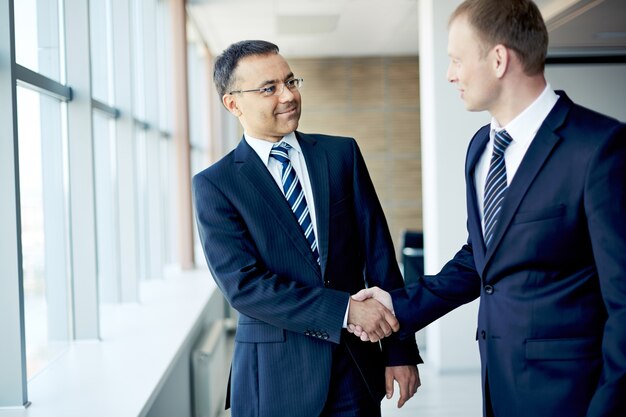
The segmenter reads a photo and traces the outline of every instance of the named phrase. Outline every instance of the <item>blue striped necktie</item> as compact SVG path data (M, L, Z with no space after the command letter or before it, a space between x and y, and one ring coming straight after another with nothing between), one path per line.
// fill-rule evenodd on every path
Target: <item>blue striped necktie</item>
M281 180L285 197L296 217L309 244L315 260L320 263L318 248L313 226L309 210L303 190L291 163L288 152L292 147L284 141L273 146L270 155L281 163L282 169Z
M493 152L489 169L486 181L484 199L484 238L486 246L489 247L494 235L495 226L496 226L501 209L503 200L507 189L507 178L504 154L506 149L512 141L511 136L504 130L495 133Z

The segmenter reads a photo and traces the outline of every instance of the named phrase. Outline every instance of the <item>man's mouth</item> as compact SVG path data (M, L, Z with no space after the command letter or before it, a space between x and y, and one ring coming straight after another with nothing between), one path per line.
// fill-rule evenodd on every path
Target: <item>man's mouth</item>
M295 113L297 109L297 107L294 107L287 109L283 111L278 112L275 114L280 115L290 115Z

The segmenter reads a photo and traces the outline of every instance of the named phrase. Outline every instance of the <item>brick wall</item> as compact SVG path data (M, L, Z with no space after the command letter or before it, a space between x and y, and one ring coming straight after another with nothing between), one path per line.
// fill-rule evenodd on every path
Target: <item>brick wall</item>
M378 57L365 58L288 59L294 74L305 79L302 91L303 112L299 129L304 132L332 134L355 137L362 151L371 176L385 212L396 247L398 252L403 230L408 229L422 230L422 211L419 100L418 57Z

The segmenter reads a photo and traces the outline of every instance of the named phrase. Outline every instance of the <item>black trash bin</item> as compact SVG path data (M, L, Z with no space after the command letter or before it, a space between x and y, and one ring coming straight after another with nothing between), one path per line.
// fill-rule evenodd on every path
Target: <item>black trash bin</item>
M406 230L403 235L402 258L404 279L406 284L414 283L417 282L419 276L424 274L423 232L411 230Z

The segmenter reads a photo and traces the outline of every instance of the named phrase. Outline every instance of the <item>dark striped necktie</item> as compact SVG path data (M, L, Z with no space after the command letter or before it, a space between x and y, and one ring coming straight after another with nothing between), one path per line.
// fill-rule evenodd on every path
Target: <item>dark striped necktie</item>
M512 141L511 137L504 129L499 132L496 132L494 142L492 157L486 181L484 199L484 238L486 246L489 247L494 235L495 226L496 226L501 209L503 200L507 189L507 178L504 154L506 149Z
M288 152L292 147L284 141L273 146L270 155L281 163L282 169L281 180L285 197L297 219L309 244L315 260L320 263L318 248L313 226L309 210L303 190L291 163Z

